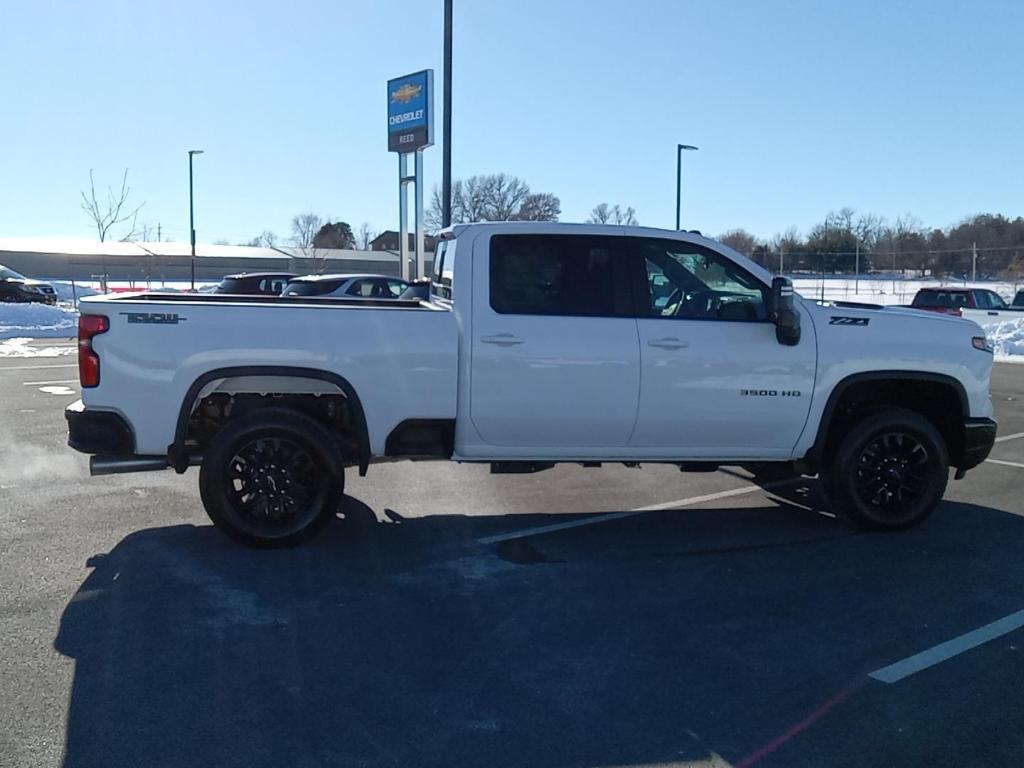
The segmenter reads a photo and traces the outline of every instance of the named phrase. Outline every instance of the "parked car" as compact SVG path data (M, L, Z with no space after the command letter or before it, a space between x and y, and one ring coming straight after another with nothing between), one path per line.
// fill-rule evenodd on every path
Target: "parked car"
M0 265L0 301L11 303L24 303L31 302L55 305L57 301L56 292L52 285L46 282L28 278L12 270Z
M966 288L934 287L936 288L921 288L915 296L910 306L913 308L961 316L964 309L990 309L995 310L1007 308L1007 304L997 293L988 289Z
M1024 309L1024 290L1019 290L1016 294L1011 304L1011 308L1017 308Z
M280 295L290 280L296 277L296 273L284 272L259 272L255 273L243 273L225 276L212 292L219 294L252 295Z
M406 281L385 275L363 274L328 274L297 277L289 281L281 295L287 296L395 299L399 298L408 285Z
M82 398L67 409L70 447L89 454L92 474L173 468L182 473L198 462L201 499L215 526L244 543L261 546L292 544L334 516L343 491L344 469L406 458L490 463L494 473L530 473L564 463L669 462L688 472L728 465L816 474L830 509L864 527L895 530L915 525L934 511L945 491L951 466L958 478L987 458L997 433L989 387L994 355L974 322L895 307L804 301L785 277L777 277L729 247L693 233L633 227L526 222L494 222L453 226L438 245L429 302L346 302L323 309L285 297L244 309L215 295L92 297L81 300L79 355ZM301 288L351 284L355 275L300 280ZM459 492L438 483L430 493ZM658 274L670 285L650 288Z

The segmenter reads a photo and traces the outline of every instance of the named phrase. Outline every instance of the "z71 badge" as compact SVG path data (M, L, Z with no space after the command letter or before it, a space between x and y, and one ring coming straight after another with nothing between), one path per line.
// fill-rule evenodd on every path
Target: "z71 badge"
M121 312L120 314L127 317L127 323L162 324L177 324L186 320L187 318L181 317L176 313L160 313L138 312Z
M828 324L833 325L862 326L867 326L869 323L869 318L857 317L831 316Z

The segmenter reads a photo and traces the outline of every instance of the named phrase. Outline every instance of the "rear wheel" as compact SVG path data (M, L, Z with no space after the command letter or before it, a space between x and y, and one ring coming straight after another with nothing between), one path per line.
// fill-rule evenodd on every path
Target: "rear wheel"
M823 491L837 513L863 527L878 529L901 529L913 526L930 515L941 499L948 481L948 452L944 441L934 425L918 413L904 409L890 408L873 413L854 425L842 439L824 474Z
M342 496L344 474L336 443L331 433L305 414L281 408L259 410L232 420L214 436L204 456L200 471L200 494L207 513L216 526L234 539L252 546L288 546L310 535L334 514Z

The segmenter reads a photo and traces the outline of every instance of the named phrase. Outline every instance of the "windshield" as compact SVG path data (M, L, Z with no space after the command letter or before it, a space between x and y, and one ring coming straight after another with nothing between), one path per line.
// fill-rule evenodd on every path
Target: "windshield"
M26 278L20 274L8 268L0 266L0 279L11 280L25 280Z
M911 305L915 307L940 308L963 308L968 306L969 302L968 292L936 291L923 291L916 296Z

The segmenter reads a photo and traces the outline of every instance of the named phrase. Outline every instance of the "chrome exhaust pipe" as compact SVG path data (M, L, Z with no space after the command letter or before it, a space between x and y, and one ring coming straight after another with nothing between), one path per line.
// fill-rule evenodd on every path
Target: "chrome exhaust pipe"
M164 470L169 468L168 458L164 456L139 456L117 457L91 456L89 460L90 475L94 476L125 473Z

